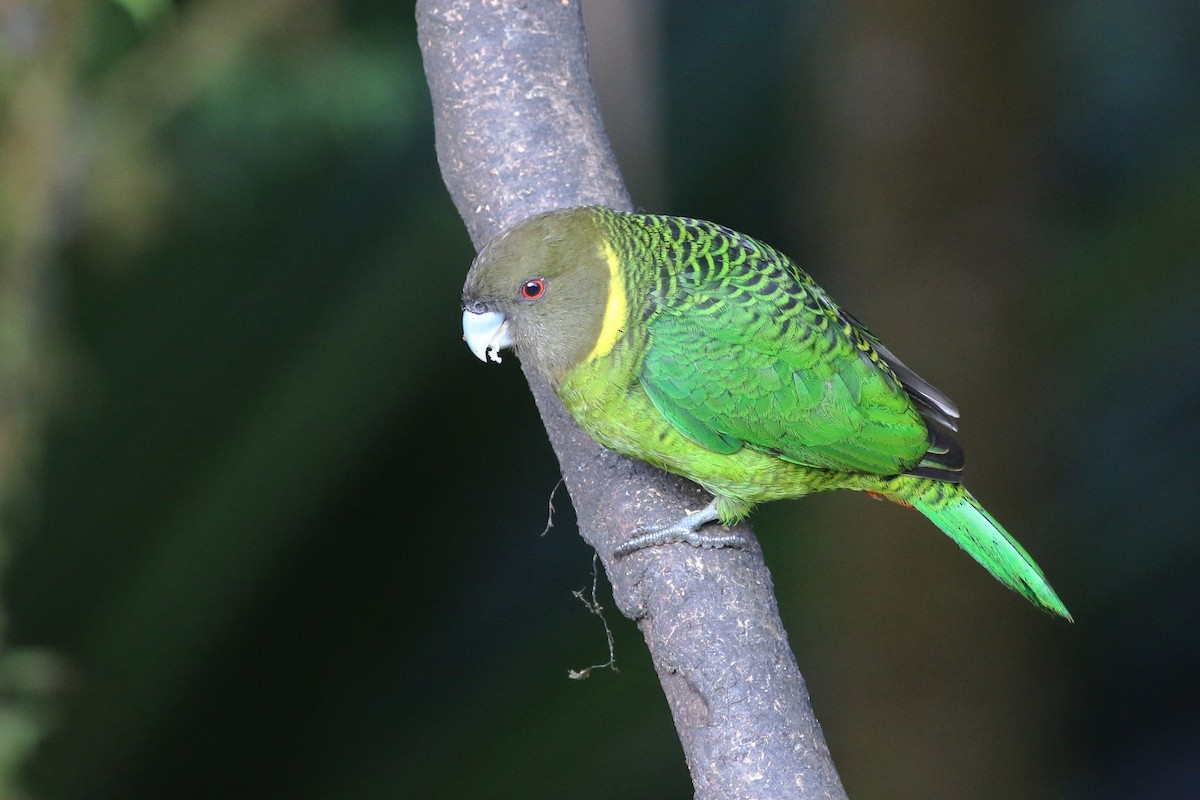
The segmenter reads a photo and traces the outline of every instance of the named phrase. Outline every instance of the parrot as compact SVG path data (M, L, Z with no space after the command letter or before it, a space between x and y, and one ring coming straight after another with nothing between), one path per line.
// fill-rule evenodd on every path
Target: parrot
M467 273L462 296L463 337L471 352L486 364L508 348L546 380L580 427L601 446L691 480L713 496L704 508L660 528L638 529L616 551L617 557L673 542L705 547L736 547L737 538L703 529L713 523L728 527L747 516L756 504L837 489L857 490L919 511L1002 583L1045 611L1070 621L1072 617L1029 554L962 485L964 451L954 437L960 414L953 401L902 363L868 328L840 306L798 265L768 244L718 224L688 217L620 211L601 206L582 206L535 214L497 235L480 250Z

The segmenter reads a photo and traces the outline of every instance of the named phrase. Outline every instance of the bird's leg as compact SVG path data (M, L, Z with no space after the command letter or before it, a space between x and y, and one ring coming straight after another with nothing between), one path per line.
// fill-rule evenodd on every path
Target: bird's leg
M732 533L719 534L711 533L701 533L698 529L707 524L719 520L715 498L701 510L689 514L671 524L657 528L639 528L635 534L615 550L614 554L619 557L627 555L644 548L673 543L683 543L702 548L744 548L747 544L743 537Z

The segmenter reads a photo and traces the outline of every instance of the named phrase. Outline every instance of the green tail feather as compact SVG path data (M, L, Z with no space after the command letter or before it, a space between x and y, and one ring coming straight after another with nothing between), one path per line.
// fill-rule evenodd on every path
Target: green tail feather
M893 483L895 498L911 505L927 517L1001 582L1045 611L1073 621L1069 612L1046 580L1041 570L1020 544L960 485L903 476Z

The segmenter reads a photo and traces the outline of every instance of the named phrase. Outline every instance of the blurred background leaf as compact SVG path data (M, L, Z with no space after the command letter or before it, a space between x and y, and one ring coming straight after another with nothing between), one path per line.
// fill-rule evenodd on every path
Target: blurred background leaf
M542 537L557 469L517 369L481 367L460 343L458 293L473 252L439 178L411 4L372 0L15 0L0 9L0 518L6 543L4 656L0 660L0 769L40 800L233 797L691 797L691 788L664 702L635 626L610 609L620 671L571 682L566 674L607 658L603 627L571 594L591 586L591 559L560 491L554 527ZM1200 481L1200 62L1200 6L1183 3L823 3L606 0L585 4L598 94L637 205L720 220L778 245L963 407L971 486L1039 559L1079 622L1058 626L1002 590L916 516L851 495L764 507L756 519L798 657L851 797L1182 797L1200 792L1199 545L1189 503Z

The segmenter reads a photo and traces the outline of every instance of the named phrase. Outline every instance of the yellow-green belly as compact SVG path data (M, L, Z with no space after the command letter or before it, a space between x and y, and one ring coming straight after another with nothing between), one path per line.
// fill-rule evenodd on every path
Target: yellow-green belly
M842 488L883 492L889 480L881 476L831 471L789 462L767 451L744 446L732 454L716 453L688 439L666 420L653 404L638 382L612 381L610 371L603 378L591 363L576 368L570 377L555 388L568 410L586 432L603 446L698 483L717 498L722 522L729 524L744 516L759 502L794 498L815 492Z

